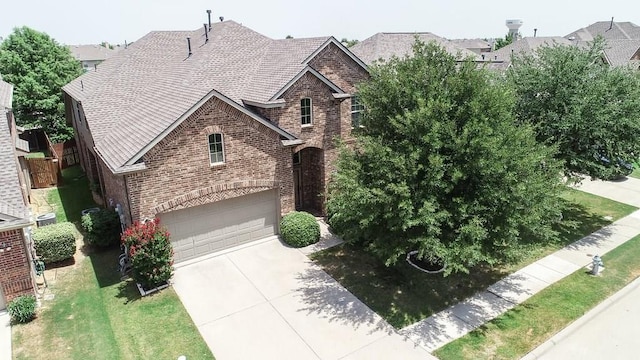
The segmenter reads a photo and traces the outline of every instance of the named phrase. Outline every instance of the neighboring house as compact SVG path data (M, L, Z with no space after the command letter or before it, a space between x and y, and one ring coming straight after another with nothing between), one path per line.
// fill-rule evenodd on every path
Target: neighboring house
M606 62L612 66L630 66L637 69L640 68L640 26L630 22L603 21L594 23L586 27L573 32L564 37L575 42L588 42L592 41L599 36L606 40L606 47L604 53L604 58Z
M16 151L16 144L17 132L11 109L12 97L12 85L0 80L0 310L5 308L7 303L17 296L34 293L34 286L30 246L27 234L27 228L32 225L26 201L26 193L21 178Z
M630 22L601 21L592 24L584 28L575 31L565 36L566 39L587 42L593 41L597 36L601 36L606 40L640 40L640 26Z
M374 35L366 39L351 47L350 50L364 62L369 65L376 61L381 60L387 61L394 56L401 58L412 53L416 38L425 43L435 42L459 60L470 58L477 61L481 58L475 53L462 47L451 41L428 32L404 33L388 33L382 32Z
M89 71L64 87L67 116L74 128L82 165L90 179L102 193L106 204L122 209L126 223L158 217L170 232L177 262L276 234L281 214L300 209L322 214L327 186L338 154L336 139L351 140L352 118L357 120L359 107L352 99L356 83L368 78L367 66L333 37L273 40L232 21L214 23L209 30L151 32L101 64L96 71Z
M118 51L102 45L69 45L68 47L73 55L81 64L85 71L95 70L98 64L109 58Z
M556 36L551 37L526 37L516 41L500 49L493 52L483 54L483 57L487 57L489 60L494 61L501 62L507 66L511 63L511 57L515 55L529 55L535 53L539 48L544 46L567 45L574 45L574 42L562 37Z
M604 57L607 63L612 66L630 66L636 69L640 69L640 39L636 40L607 40L604 52Z
M482 39L451 39L450 41L460 47L464 48L473 52L479 55L485 53L492 51L492 45L489 41Z

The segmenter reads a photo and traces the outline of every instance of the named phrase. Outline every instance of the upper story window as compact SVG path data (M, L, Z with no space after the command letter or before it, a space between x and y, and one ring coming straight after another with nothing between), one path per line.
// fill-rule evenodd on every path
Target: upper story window
M361 126L360 121L361 115L364 110L364 105L362 104L358 95L353 95L351 98L351 113L352 127L357 128Z
M209 135L208 140L209 138L210 162L211 165L220 164L224 163L225 160L224 153L223 137L221 133L214 133Z
M312 102L311 98L303 98L300 103L301 113L301 125L304 126L311 126L312 124Z

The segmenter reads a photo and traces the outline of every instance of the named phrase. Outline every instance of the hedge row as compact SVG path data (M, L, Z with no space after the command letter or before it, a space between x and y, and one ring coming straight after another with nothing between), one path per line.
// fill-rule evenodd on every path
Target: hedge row
M76 250L76 230L73 224L69 222L63 222L46 226L40 227L34 230L32 236L37 256L44 262L48 264L57 262L72 258Z

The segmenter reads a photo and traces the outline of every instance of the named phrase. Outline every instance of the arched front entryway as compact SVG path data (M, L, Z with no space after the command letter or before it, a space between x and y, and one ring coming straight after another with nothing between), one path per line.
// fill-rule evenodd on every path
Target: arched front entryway
M293 154L293 169L294 183L295 205L296 210L310 212L316 215L321 215L323 212L324 194L325 190L324 175L324 152L321 148L307 147Z

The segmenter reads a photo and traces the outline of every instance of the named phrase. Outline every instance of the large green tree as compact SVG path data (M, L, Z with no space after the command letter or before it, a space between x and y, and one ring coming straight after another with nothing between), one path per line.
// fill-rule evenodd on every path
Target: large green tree
M458 64L455 58L436 45L417 42L411 57L391 59L388 63L370 67L371 79L359 87L359 95L366 108L362 121L363 127L354 147L343 147L330 190L327 206L329 223L347 241L361 245L378 256L389 266L413 250L418 250L420 257L431 260L442 258L448 263L446 273L465 271L479 263L493 264L516 259L531 242L553 239L556 235L551 225L559 218L558 192L561 187L559 176L560 166L553 158L554 149L537 143L532 129L527 126L516 126L513 111L513 96L501 82L493 81L490 74L470 61Z
M59 44L46 34L27 27L21 27L14 30L0 45L0 70L3 80L14 85L14 110L18 124L30 127L41 126L47 133L53 142L63 141L72 137L73 131L66 123L65 118L64 105L61 87L83 73L80 64L72 56L68 48Z
M588 47L554 45L540 48L535 54L515 56L507 77L515 89L518 118L520 122L535 125L537 141L548 144L557 144L559 151L556 157L564 162L567 175L582 173L598 178L612 178L624 171L625 162L633 162L640 154L640 76L637 71L622 67L611 67L603 61L604 41L596 40Z

